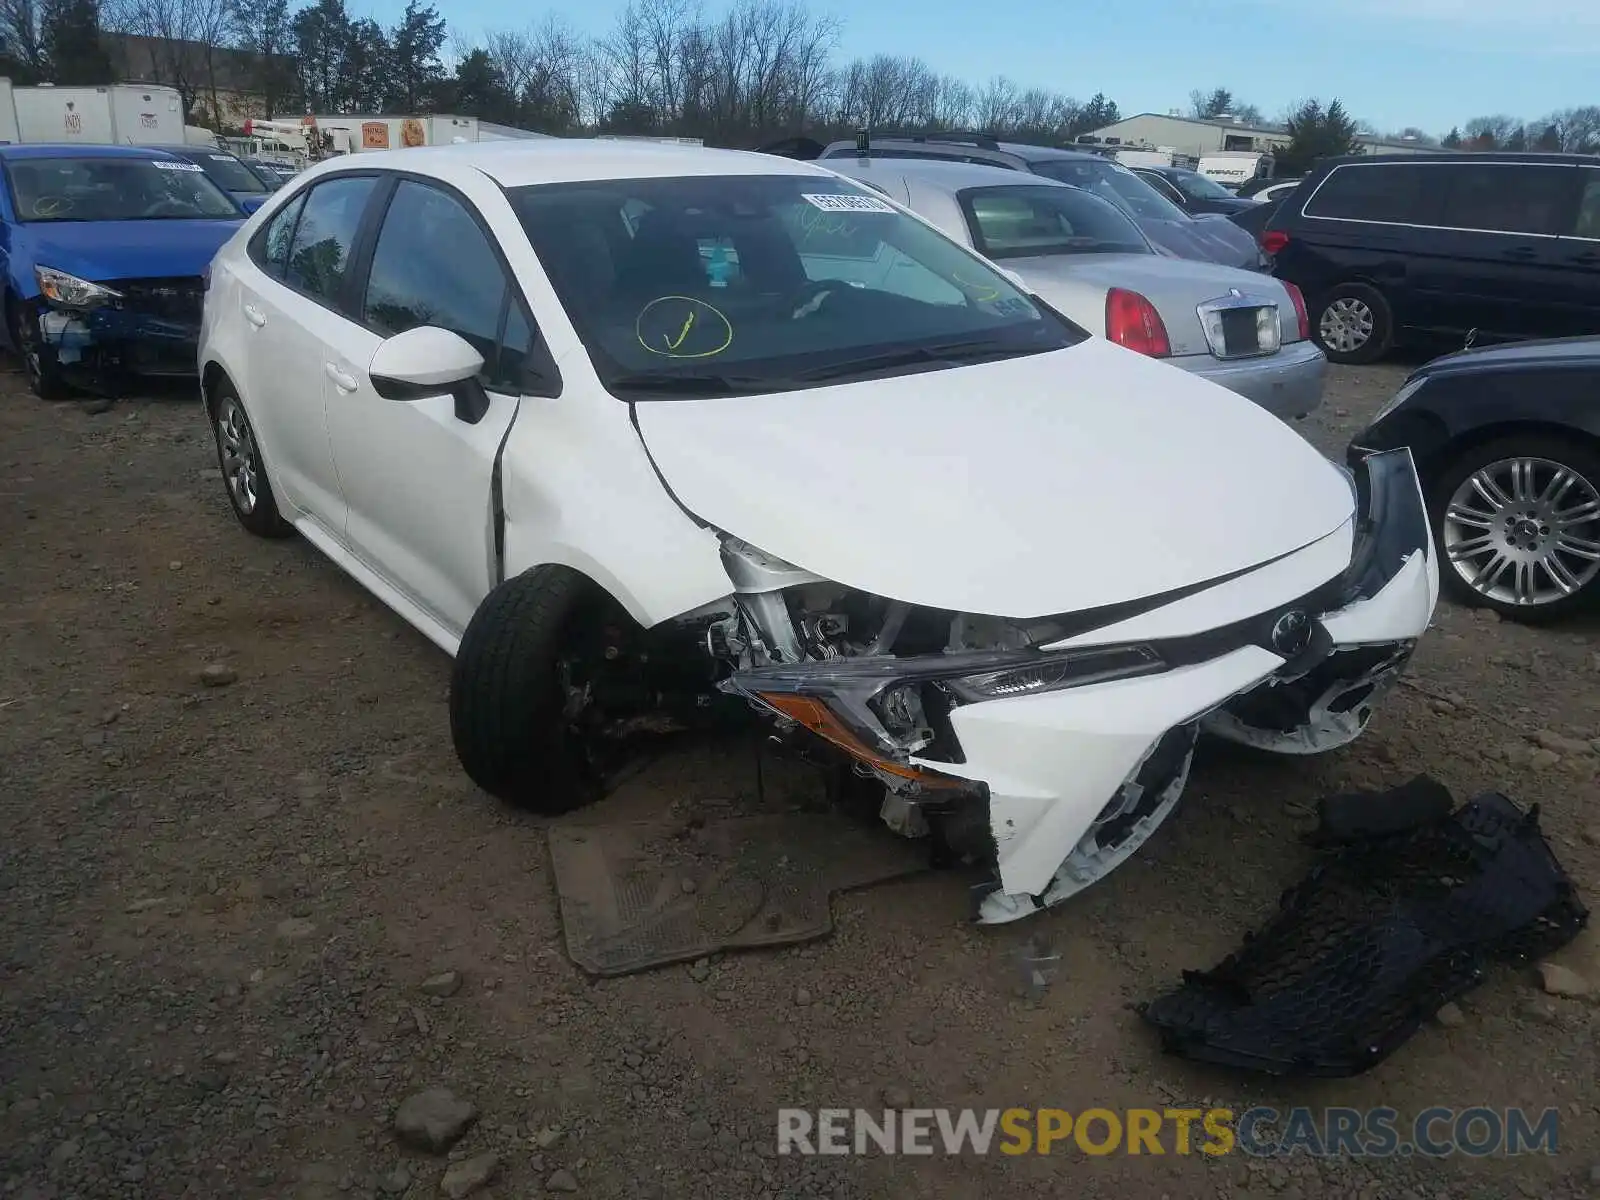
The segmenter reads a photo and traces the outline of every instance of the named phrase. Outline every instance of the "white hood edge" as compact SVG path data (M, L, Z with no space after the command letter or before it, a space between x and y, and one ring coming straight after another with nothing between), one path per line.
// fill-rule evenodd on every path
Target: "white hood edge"
M961 612L1029 619L1156 596L1257 566L1327 536L1350 518L1354 506L1348 482L1328 460L1277 418L1224 388L1095 338L1060 352L763 396L640 402L635 406L640 433L665 482L685 508L708 523L817 575L884 597Z

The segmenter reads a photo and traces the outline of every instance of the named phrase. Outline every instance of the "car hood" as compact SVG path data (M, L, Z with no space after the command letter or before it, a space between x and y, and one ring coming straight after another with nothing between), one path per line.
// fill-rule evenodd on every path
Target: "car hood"
M1193 223L1197 236L1219 247L1218 261L1247 270L1258 271L1263 270L1263 256L1254 237L1228 217L1216 214L1206 214L1195 217Z
M1181 258L1246 269L1254 269L1259 261L1259 254L1253 244L1246 250L1223 237L1215 236L1207 226L1194 219L1188 219L1182 222L1143 217L1138 223L1151 241Z
M31 232L32 261L96 282L130 278L185 276L200 275L220 247L238 230L243 218L219 220L164 220L92 222L62 222L56 230Z
M634 406L640 434L668 489L697 518L820 576L888 598L954 611L1023 618L1089 609L1159 595L1228 576L1294 551L1338 529L1353 514L1353 491L1339 470L1283 422L1231 391L1096 338L1050 354L771 395L641 402Z
M1107 289L1120 288L1139 292L1155 305L1168 332L1174 356L1210 353L1196 308L1205 302L1227 296L1231 288L1260 297L1276 305L1291 330L1298 319L1282 285L1274 278L1209 262L1169 258L1151 254L1098 254L1045 256L1005 259L1003 265L1019 274L1032 291L1093 332L1104 334L1104 297Z
M1415 370L1410 378L1526 367L1587 366L1600 366L1600 337L1583 336L1565 338L1532 340L1457 351L1436 358Z

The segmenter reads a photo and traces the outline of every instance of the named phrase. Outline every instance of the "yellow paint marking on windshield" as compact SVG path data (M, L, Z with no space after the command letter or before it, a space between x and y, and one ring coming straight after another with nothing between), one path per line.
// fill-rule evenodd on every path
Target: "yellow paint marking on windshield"
M668 349L675 351L682 345L694 324L696 313L691 308L676 339L672 339L669 334L663 334L663 340L667 345Z
M978 284L964 278L959 273L952 273L953 280L959 285L973 294L973 299L981 303L994 301L1000 298L1002 292L992 285Z
M642 348L653 355L678 359L711 358L726 351L734 339L733 326L727 315L713 305L690 296L666 295L652 300L641 309L636 319L635 335Z

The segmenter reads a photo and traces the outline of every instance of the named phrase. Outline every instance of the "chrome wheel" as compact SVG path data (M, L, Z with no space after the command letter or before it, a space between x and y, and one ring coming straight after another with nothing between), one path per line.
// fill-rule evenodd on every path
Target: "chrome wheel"
M237 400L229 395L219 401L216 427L223 475L235 503L243 515L254 513L258 499L259 457L249 422Z
M1445 556L1461 580L1480 597L1521 608L1545 605L1575 594L1600 575L1600 491L1592 480L1564 464L1542 457L1511 457L1487 464L1467 477L1451 495L1443 516L1441 535Z
M1324 345L1341 354L1350 354L1359 350L1371 339L1375 325L1375 317L1372 308L1361 299L1345 296L1334 300L1325 307L1319 318L1319 334Z

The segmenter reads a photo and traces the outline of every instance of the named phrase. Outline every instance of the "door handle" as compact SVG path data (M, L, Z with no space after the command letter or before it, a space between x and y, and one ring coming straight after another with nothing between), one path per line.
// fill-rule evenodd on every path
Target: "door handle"
M1586 252L1573 256L1569 261L1576 265L1585 266L1589 266L1593 265L1600 260L1599 256L1592 252Z
M1502 252L1502 257L1515 260L1527 260L1534 257L1534 251L1527 247L1517 247Z
M325 363L325 371L328 377L341 392L349 393L355 391L358 386L358 381L352 376L345 372L333 363Z
M263 327L266 322L266 318L265 314L253 306L246 304L243 308L244 315L248 322L253 326L257 328Z

